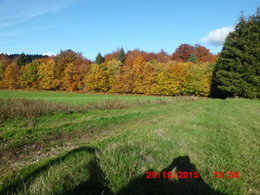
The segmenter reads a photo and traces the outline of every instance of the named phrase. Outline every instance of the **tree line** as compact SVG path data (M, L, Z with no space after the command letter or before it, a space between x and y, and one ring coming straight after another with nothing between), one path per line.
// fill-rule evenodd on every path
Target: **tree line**
M14 58L4 54L0 54L0 87L4 89L24 89L59 90L74 91L83 90L91 92L104 92L127 93L145 94L154 95L175 95L192 94L206 96L210 95L210 88L214 66L217 56L210 53L208 49L199 45L192 46L188 44L181 44L172 55L168 55L166 52L162 51L158 53L145 52L137 49L126 53L122 48L103 57L99 52L94 62L84 58L82 54L69 50L61 51L58 55L50 57L42 56L34 60L29 56L22 54Z
M17 56L13 55L0 54L0 88L5 89L29 89L52 90L76 91L83 90L89 92L103 92L144 94L153 95L186 95L213 96L222 98L233 97L260 98L260 9L258 8L256 14L248 17L242 16L235 28L235 31L229 34L220 55L214 55L206 48L200 45L193 46L188 44L181 44L171 56L162 50L158 53L146 52L137 49L126 53L122 48L103 56L99 52L94 62L87 59L80 53L69 50L62 51L57 55L52 57L36 55L28 55L22 54Z

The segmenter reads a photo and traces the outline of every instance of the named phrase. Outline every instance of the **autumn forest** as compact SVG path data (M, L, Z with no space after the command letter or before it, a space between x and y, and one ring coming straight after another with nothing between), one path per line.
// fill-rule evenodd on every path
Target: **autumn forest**
M7 89L29 89L52 90L77 91L82 90L86 92L99 92L128 93L158 95L192 95L210 96L211 83L214 65L218 57L210 52L207 48L197 45L181 44L172 55L168 55L166 52L162 51L158 53L149 53L137 49L126 53L122 48L103 57L99 52L94 62L84 58L82 54L69 50L61 51L58 55L50 57L44 56L25 55L25 54L11 56L3 54L0 55L0 88Z

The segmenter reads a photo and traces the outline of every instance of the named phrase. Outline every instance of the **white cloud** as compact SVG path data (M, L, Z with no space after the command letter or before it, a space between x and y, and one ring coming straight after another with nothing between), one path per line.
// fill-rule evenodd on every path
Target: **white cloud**
M224 45L222 44L226 41L225 40L229 33L234 31L235 30L233 26L227 26L229 27L224 27L217 29L214 30L210 32L209 33L208 35L202 38L201 37L201 42L204 43L214 45Z
M56 53L49 52L46 52L42 53L42 55L53 56L57 55L56 54Z

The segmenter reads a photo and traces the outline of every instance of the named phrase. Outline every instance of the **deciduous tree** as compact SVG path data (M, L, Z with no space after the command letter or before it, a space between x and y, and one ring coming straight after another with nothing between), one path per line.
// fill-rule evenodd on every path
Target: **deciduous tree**
M194 95L205 96L209 96L210 94L211 84L213 71L214 67L214 63L201 63L199 64L191 64L190 67L187 71L184 83L185 89L184 87L183 93L185 94Z
M181 44L175 51L172 56L172 59L176 61L184 62L188 62L190 57L194 51L195 48L191 45L187 44Z
M19 82L21 87L24 88L38 87L37 86L36 82L38 81L38 76L39 78L38 72L40 64L40 62L36 60L34 60L34 61L30 63L25 65L26 66L21 67L20 72Z
M61 81L55 77L55 66L56 64L54 59L52 58L48 58L50 59L46 59L40 64L38 73L39 79L39 87L40 89L53 90L57 90L60 85Z
M10 58L6 55L4 54L0 54L0 88L4 88L5 87L4 84L4 76L6 67L11 63L11 62Z
M122 66L122 62L118 60L114 59L109 61L104 64L106 67L106 74L108 79L109 89L110 92L117 92L116 85L118 81L119 76L121 72Z
M92 63L91 66L90 71L87 73L85 83L86 83L86 87L87 91L104 92L108 91L109 90L109 86L108 77L106 73L106 67L102 64Z
M19 76L19 68L16 63L10 63L12 64L8 64L5 70L4 75L4 87L8 89L15 89L19 87L18 82L17 83Z
M74 91L78 90L83 89L84 83L84 79L86 74L88 70L90 65L90 61L84 58L82 55L78 54L77 53L74 60L69 62L64 71L64 75L62 79L62 88L67 90L70 91Z

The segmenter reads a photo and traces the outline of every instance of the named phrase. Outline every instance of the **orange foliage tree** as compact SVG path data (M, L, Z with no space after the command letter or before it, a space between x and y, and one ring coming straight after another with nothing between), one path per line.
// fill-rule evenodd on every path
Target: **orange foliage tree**
M215 62L217 58L217 56L216 56L211 53L210 54L210 50L200 45L195 45L195 47L191 45L187 44L183 44L179 46L173 54L172 57L173 60L181 62L187 62L191 61L195 63L198 62L198 63L205 62Z
M118 77L116 86L115 87L115 91L121 93L132 93L133 91L135 79L135 73L133 67L128 65L124 65L122 68L121 73Z
M215 62L217 58L216 56L211 53L210 54L210 50L204 47L199 45L195 45L195 53L194 51L196 58L196 59L198 63L205 62Z
M4 82L5 80L4 74L5 76L5 70L7 66L11 63L11 61L8 57L7 55L1 54L0 55L0 88L5 88Z
M191 45L187 44L181 44L175 51L172 56L172 60L183 62L185 62L189 61L190 57L194 51L195 48Z
M74 91L83 89L84 83L84 79L86 74L88 70L90 65L90 61L86 59L85 60L81 54L77 54L77 55L73 61L69 62L64 70L64 73L61 82L62 80L62 87L68 91Z
M19 87L18 81L19 75L19 66L17 64L13 62L13 63L7 65L7 66L4 73L4 87L8 89L15 89Z

